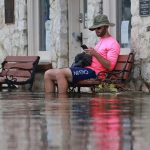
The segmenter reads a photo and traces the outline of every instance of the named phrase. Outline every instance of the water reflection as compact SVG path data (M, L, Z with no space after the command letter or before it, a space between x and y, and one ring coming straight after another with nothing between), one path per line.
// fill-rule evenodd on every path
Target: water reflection
M132 147L131 140L132 142L131 129L132 127L130 115L132 114L129 109L126 109L124 103L122 106L122 101L116 97L112 96L110 97L97 97L89 99L87 104L87 101L81 102L74 102L74 113L72 113L72 118L73 118L72 122L76 122L77 123L73 123L75 130L76 128L75 136L74 140L79 139L78 143L85 146L84 149L92 149L99 150L99 149L106 150L110 150L114 149L112 150L128 149L128 150L132 149ZM82 138L84 142L86 141L86 143L82 142ZM72 137L74 137L74 134L72 134Z
M149 139L150 121L149 112L150 108L149 97L145 98L138 96L134 98L130 95L101 95L97 96L85 95L80 96L62 95L52 95L54 94L45 95L42 93L19 93L19 96L15 93L0 93L0 139L1 149L6 150L73 150L134 150L141 150L139 143L147 150L149 149L149 142L144 143L144 139Z
M92 129L91 137L92 145L95 145L104 150L111 150L113 147L113 150L119 150L120 145L121 129L122 129L121 124L120 110L119 105L119 101L112 99L108 100L104 98L100 99L98 98L94 98L91 102L90 104L91 108L90 110L92 121L93 119L92 123L93 131Z
M58 95L58 97L55 95L46 95L45 100L45 112L47 124L47 133L48 149L56 150L59 149L66 150L70 150L70 145L69 141L71 136L70 129L70 121L69 123L70 117L70 104L68 100L68 96L66 95Z
M19 95L12 93L3 93L0 98L1 98L0 105L0 142L1 146L0 149L5 150L35 150L46 149L47 141L45 140L45 136L44 134L46 130L45 121L46 121L44 115L41 115L40 113L43 107L43 102L39 101L37 98L36 102L34 99L35 95L31 94L24 94L22 93Z
M63 99L57 101L54 106L54 101L48 102L49 113L53 113L50 118L50 114L48 115L49 119L48 119L50 124L55 120L59 124L52 128L49 124L49 129L50 133L55 133L59 130L59 134L55 135L60 137L61 132L61 140L56 140L57 138L53 138L54 142L58 142L53 145L57 145L58 148L62 147L65 149L70 149L71 146L79 150L89 149L100 150L98 149L107 150L121 150L128 149L128 150L132 149L132 138L131 134L132 126L131 115L133 115L133 111L130 108L130 106L133 106L132 101L128 101L127 98L124 102L116 96L103 96L91 98L87 97L81 98L75 98L70 102L67 98ZM67 142L64 143L61 141L66 136ZM57 104L57 109L56 107Z
M128 146L128 150L131 150L132 145L131 144L131 139L125 139L129 134L131 130L132 124L131 126L131 121L129 117L129 114L123 115L123 110L121 101L115 97L112 97L108 99L104 97L100 98L95 98L91 100L90 104L91 108L90 110L91 114L92 123L93 131L92 129L90 140L91 138L91 144L89 145L93 145L96 146L96 149L109 150L115 150L126 149ZM127 130L123 127L128 125L128 129ZM124 110L127 111L129 110Z

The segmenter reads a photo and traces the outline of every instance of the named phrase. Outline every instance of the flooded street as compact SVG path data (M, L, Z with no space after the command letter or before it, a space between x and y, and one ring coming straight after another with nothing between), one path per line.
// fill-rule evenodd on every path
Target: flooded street
M21 92L16 91L12 92L0 92L0 150L150 150L150 95L146 94L135 93L113 94L101 94L97 95L85 94L77 95L79 94L71 95L46 95L42 92Z

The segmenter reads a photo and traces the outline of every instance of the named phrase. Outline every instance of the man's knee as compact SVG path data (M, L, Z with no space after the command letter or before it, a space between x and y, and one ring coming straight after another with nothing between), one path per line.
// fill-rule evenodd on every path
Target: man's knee
M71 76L71 72L69 68L65 68L57 70L57 72L56 76L58 79L63 78L67 78Z
M62 69L58 69L60 70L57 70L56 77L57 80L61 79L65 77L65 75Z
M54 70L53 72L54 69L50 69L46 71L45 70L44 77L45 80L52 78L50 77L54 74Z
M44 79L48 79L49 70L45 71L44 75Z
M51 69L47 70L44 74L44 79L51 79L52 78L53 79L57 77L57 76L61 74L61 70L59 69Z

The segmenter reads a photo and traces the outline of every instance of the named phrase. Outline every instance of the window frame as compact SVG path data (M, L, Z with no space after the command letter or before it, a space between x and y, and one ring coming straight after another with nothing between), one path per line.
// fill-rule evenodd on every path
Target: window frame
M120 0L110 0L112 1L108 0L103 0L103 13L107 15L111 22L115 23L116 25L113 27L109 28L111 35L117 39L118 37L118 31L119 33L122 31L119 31L119 27L120 27L118 18L121 18L121 14L118 14L117 10L120 9L121 9L121 7ZM129 54L127 53L131 52L131 48L122 48L121 46L121 54Z
M40 35L39 28L40 30L39 17L39 0L28 0L27 3L27 18L28 22L27 26L28 32L28 55L36 55L40 56L40 61L44 62L46 61L50 61L51 56L50 51L51 50L44 51L40 51L40 47L39 43Z

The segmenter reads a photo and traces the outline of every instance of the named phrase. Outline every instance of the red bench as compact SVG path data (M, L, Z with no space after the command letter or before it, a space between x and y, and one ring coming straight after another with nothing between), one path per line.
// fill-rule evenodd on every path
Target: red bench
M32 87L34 80L36 70L40 57L38 56L7 56L4 60L2 64L2 70L0 74L0 81L1 85L3 84L7 84L8 86L8 88L12 88L17 87L14 85L20 85L29 84L29 90L32 90Z

